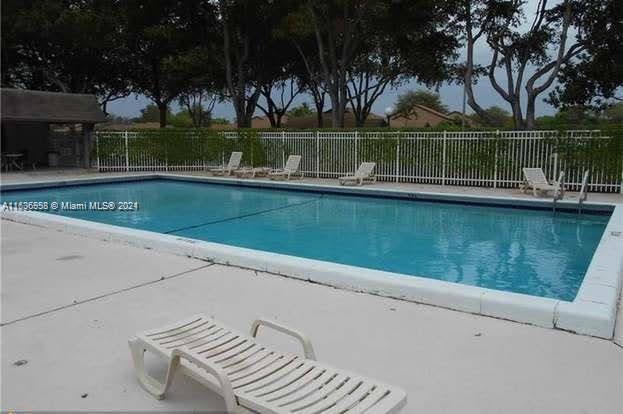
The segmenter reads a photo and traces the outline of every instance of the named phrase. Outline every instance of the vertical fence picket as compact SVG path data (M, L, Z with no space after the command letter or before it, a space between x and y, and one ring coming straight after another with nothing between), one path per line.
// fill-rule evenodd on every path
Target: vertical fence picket
M125 131L124 133L125 149L125 171L128 172L129 170L129 157L128 138L128 131Z
M447 169L446 171L447 158L446 160L447 154L447 133L444 129L443 133L443 137L442 158L442 172L441 176L442 180L442 185L444 185L445 187L446 181L446 177Z

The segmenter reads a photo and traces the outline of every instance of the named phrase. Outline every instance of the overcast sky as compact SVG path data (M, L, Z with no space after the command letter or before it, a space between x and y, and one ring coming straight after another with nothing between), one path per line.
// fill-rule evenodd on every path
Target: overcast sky
M128 117L135 117L140 115L140 110L151 102L143 95L132 95L108 104L108 111L113 114ZM475 96L480 105L486 107L497 105L509 111L508 104L494 91L488 79L483 78L474 86ZM399 94L410 89L426 89L415 82L410 82L396 89L388 90L375 102L373 110L376 114L383 115L386 108L394 104ZM442 101L451 111L461 111L462 106L463 92L462 86L454 84L443 84L439 90ZM233 120L235 116L231 103L225 102L215 106L213 116ZM476 63L487 64L491 56L488 48L481 40L475 50L475 57ZM537 115L549 115L557 112L554 108L542 101L547 96L548 90L537 99ZM538 0L528 0L526 6L527 22L532 18ZM308 102L313 108L313 100L308 95L299 95L293 105ZM263 115L258 108L255 115ZM173 110L178 111L178 107L173 104ZM468 113L471 112L468 106ZM328 106L330 104L327 97Z

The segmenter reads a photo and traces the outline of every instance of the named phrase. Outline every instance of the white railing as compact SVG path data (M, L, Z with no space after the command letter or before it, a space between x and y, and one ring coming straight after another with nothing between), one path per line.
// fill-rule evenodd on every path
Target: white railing
M258 165L258 159L266 166L274 168L282 167L288 154L301 154L301 172L306 176L321 178L333 178L352 173L362 161L377 161L376 173L379 180L386 181L449 185L496 187L518 187L523 182L522 167L541 167L549 178L555 178L562 169L566 172L567 185L570 190L579 190L585 169L590 171L589 190L603 192L623 192L623 173L620 160L617 172L599 160L570 162L558 154L553 139L559 135L558 131L410 132L328 132L323 131L293 132L258 132L263 154L260 156L251 151L235 146L203 156L207 138L194 135L190 131L185 139L188 154L195 154L187 160L170 161L167 157L168 150L160 148L156 157L150 149L148 142L156 142L152 136L149 141L138 132L97 133L97 164L100 172L141 171L181 171L206 170L211 166L222 165L228 156L227 151L243 150L246 164ZM577 141L609 140L597 131L567 131L564 136ZM224 132L221 136L236 141L238 132ZM106 154L100 153L101 145L107 145Z

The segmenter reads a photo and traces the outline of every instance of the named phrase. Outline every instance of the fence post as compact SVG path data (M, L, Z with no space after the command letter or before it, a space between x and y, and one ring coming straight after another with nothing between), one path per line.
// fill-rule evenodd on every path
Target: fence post
M165 171L169 172L168 155L168 143L165 139Z
M447 136L447 132L445 129L443 132L442 158L442 186L445 186L446 176L446 156Z
M129 172L129 158L128 139L128 132L127 129L124 133L125 143L125 156L126 172Z
M285 167L285 131L282 131L282 168Z
M399 182L400 162L400 132L397 132L396 138L397 136L396 155L396 161L395 178L395 182L398 183Z
M495 145L494 166L493 189L497 188L497 184L498 166L498 142L500 134L500 130L496 130L496 136L494 144Z
M320 163L319 148L319 132L320 131L316 130L316 178L319 178Z
M96 131L95 133L96 143L96 154L97 168L98 172L101 172L100 166L99 149L99 135Z
M355 131L354 142L354 167L353 171L357 171L358 165L358 131Z

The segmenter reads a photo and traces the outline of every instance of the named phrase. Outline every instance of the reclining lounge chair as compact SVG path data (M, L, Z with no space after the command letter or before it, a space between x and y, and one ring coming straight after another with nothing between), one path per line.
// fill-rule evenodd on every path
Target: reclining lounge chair
M217 175L229 176L230 175L239 168L243 152L232 152L227 166L217 168L213 168L209 170L212 174Z
M300 414L319 413L397 413L406 403L406 393L399 388L317 362L310 340L303 334L279 324L265 320L257 320L252 324L250 336L237 332L205 315L198 315L161 328L140 333L129 342L137 376L142 387L156 398L163 399L177 370L223 396L227 413L296 413ZM304 356L284 353L257 342L255 338L262 325L298 339L303 346ZM146 372L144 365L144 351L150 351L169 362L165 380L161 383Z

